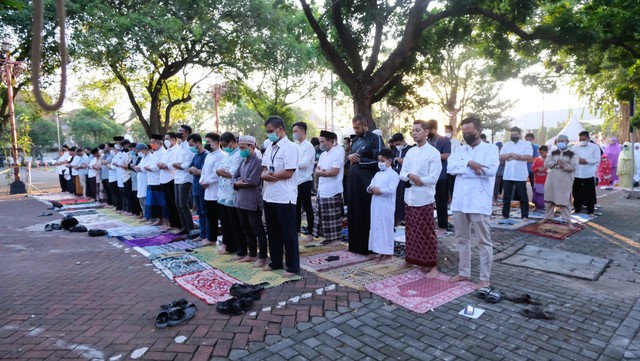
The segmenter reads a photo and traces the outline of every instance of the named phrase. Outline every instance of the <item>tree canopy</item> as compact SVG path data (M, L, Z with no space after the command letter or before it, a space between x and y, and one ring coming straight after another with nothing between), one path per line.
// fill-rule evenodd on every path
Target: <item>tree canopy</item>
M71 134L75 142L80 145L94 147L101 143L110 140L112 137L124 134L124 128L111 119L92 110L86 109L82 109L65 118L71 129Z

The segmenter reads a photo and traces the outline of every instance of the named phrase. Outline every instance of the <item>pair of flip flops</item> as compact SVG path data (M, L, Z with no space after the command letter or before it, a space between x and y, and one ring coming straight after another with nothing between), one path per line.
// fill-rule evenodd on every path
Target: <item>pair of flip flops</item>
M184 299L181 299L161 306L162 311L157 314L156 319L156 328L164 328L181 324L193 318L196 312L196 307L194 304L190 303Z
M250 295L244 295L240 297L234 297L228 300L217 303L216 308L217 311L223 314L232 315L232 316L239 315L249 310L253 305L253 297Z
M499 291L491 287L482 287L484 288L480 288L477 292L477 295L479 298L484 300L490 303L497 303L501 301L503 299L504 295Z

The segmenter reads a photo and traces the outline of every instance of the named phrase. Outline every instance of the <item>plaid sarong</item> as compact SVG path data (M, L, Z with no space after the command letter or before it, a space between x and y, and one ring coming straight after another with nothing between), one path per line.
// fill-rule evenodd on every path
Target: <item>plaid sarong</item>
M324 198L316 197L317 210L314 216L315 229L312 234L315 236L323 236L326 241L338 241L342 240L342 216L341 211L343 207L343 202L341 193L334 196Z

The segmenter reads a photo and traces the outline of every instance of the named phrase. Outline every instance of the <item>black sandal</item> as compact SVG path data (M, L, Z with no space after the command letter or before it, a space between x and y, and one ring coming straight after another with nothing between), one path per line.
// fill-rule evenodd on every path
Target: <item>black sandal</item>
M177 307L183 308L183 309L188 307L190 303L186 300L183 297L182 299L176 300L173 301L168 304L161 305L160 308L166 310Z
M259 300L261 296L261 292L265 290L265 289L269 284L268 282L264 282L256 285L242 284L236 283L231 286L229 291L231 296L239 298L246 296L250 296L254 300Z
M244 311L239 299L234 297L228 300L220 302L216 305L216 310L221 313L234 316L242 314Z
M541 319L552 320L556 319L555 313L554 312L550 310L546 310L541 307L536 306L529 309L524 309L520 311L521 314L525 316L530 318Z

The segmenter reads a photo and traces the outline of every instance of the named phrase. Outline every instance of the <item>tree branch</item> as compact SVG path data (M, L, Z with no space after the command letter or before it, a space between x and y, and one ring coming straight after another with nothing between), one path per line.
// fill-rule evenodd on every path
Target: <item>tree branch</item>
M133 107L136 114L138 118L145 128L145 130L150 129L149 124L145 118L141 108L137 102L134 94L128 82L124 76L120 71L116 65L112 63L108 64L108 65L120 83L125 89L131 104Z
M362 61L360 56L358 53L358 45L352 35L350 29L345 25L340 6L340 2L334 2L331 7L333 22L338 36L343 45L343 48L351 64L352 69L354 74L362 74Z
M401 84L403 78L402 74L397 74L399 75L394 76L388 83L377 92L376 92L372 98L372 104L377 102L379 101L387 95L392 89Z

